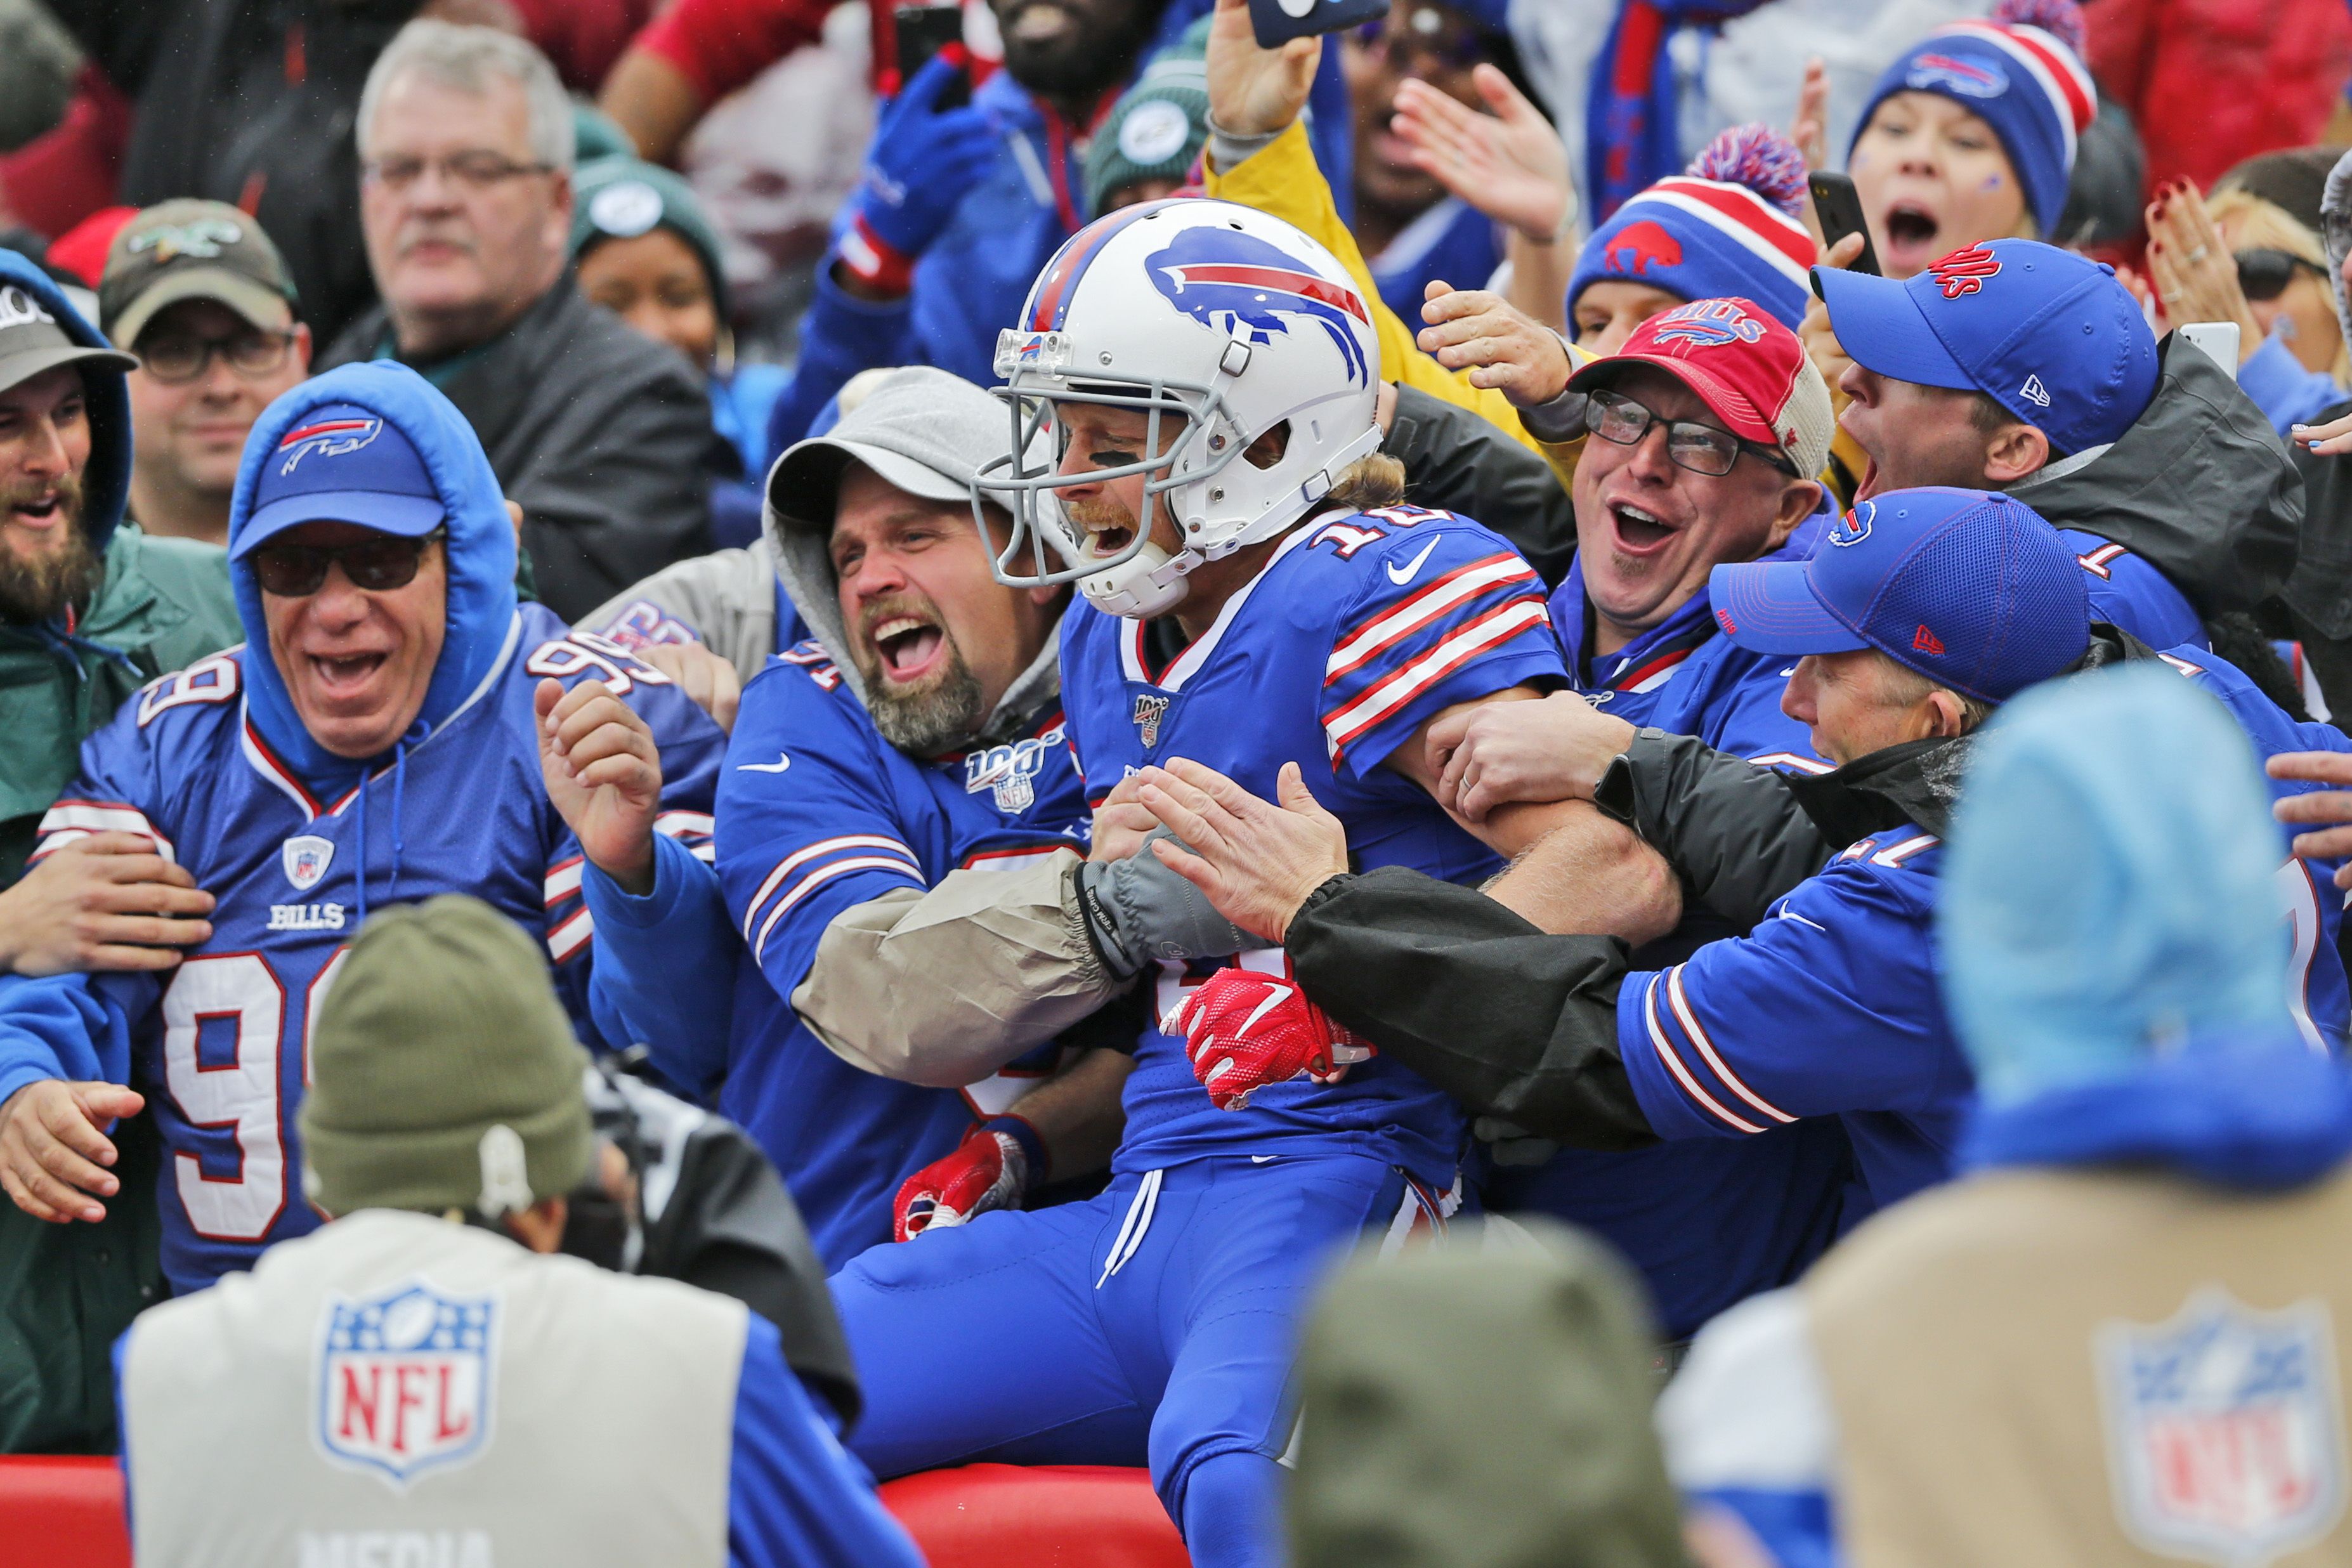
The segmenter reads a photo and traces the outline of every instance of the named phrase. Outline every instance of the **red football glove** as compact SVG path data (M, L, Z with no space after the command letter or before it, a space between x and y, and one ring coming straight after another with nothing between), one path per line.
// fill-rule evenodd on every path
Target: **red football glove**
M1349 1067L1376 1054L1372 1047L1337 1024L1307 999L1295 980L1237 966L1220 970L1192 992L1162 1021L1162 1031L1185 1037L1193 1071L1220 1110L1242 1110L1257 1089L1304 1075L1321 1084L1339 1081Z
M894 1239L902 1242L929 1228L961 1226L983 1212L1019 1207L1027 1184L1029 1161L1021 1142L1012 1134L983 1126L973 1127L953 1152L922 1169L901 1184L894 1202Z

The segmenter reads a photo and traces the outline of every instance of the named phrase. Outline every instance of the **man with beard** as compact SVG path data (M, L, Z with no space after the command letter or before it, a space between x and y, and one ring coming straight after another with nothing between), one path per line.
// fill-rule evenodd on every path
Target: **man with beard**
M70 968L169 968L180 945L203 939L213 901L141 838L100 834L24 875L37 825L73 775L78 745L144 681L213 653L241 637L222 551L192 542L150 538L123 521L133 447L123 373L136 361L112 351L40 269L0 249L0 973L49 973ZM152 1202L127 1205L101 1226L48 1227L0 1205L0 1385L12 1391L0 1415L0 1452L110 1447L114 1423L107 1347L139 1309L158 1296ZM124 1174L153 1168L152 1131L137 1122L121 1138Z
M549 62L527 42L493 29L419 19L404 27L375 62L360 103L355 132L362 156L362 215L371 268L383 301L344 330L322 356L322 365L392 357L417 370L456 405L477 433L506 495L522 509L521 538L541 600L570 619L656 569L709 547L704 458L714 436L699 373L671 350L635 332L582 297L569 266L573 134L571 106Z
M1003 38L1004 68L977 87L967 108L940 110L939 98L961 79L961 51L943 51L886 106L867 155L866 178L836 224L836 245L818 270L816 298L802 329L802 359L769 426L772 450L800 438L840 386L863 368L927 363L983 385L990 381L996 331L1012 323L1030 284L1053 251L1086 220L1084 153L1092 129L1141 66L1208 7L1190 0L990 0ZM1315 104L1335 126L1347 124L1345 95L1318 91Z
M1073 861L1087 842L1087 806L1064 734L1055 650L1064 593L1000 586L973 524L968 489L977 468L1003 451L1004 425L992 399L941 371L916 367L893 374L827 437L796 444L770 478L767 539L786 598L815 636L777 657L743 689L719 790L717 875L677 844L648 837L649 877L632 885L592 865L583 887L601 942L599 981L615 1016L604 1031L652 1043L656 1066L689 1089L718 1089L720 1110L752 1133L783 1173L825 1261L835 1268L868 1247L1021 1204L1045 1184L1099 1171L1117 1138L1127 1056L1055 1038L1100 1005L1086 996L1022 1040L1003 1069L892 1082L862 1047L810 1022L817 1012L855 1005L861 1019L910 1027L929 977L894 989L873 952L900 922L937 919L928 893L952 900L971 879L1000 884L1003 871ZM822 952L846 980L814 996L810 973Z

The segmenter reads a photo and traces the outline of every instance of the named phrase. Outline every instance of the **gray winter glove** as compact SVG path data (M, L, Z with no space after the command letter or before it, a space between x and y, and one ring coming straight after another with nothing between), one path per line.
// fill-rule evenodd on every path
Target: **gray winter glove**
M1175 837L1165 826L1148 833L1141 849L1129 858L1108 862L1086 861L1076 871L1076 888L1087 931L1107 970L1118 979L1130 978L1155 960L1222 957L1273 945L1226 921L1191 882L1161 864L1148 847L1154 839Z

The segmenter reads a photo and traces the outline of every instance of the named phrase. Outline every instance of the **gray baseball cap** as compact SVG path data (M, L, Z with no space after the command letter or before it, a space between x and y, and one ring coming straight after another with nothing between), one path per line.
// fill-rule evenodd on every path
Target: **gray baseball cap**
M136 359L108 347L86 345L76 341L34 292L13 280L0 279L0 392L46 371L71 364L121 373L137 366Z
M908 367L891 373L826 435L801 440L786 451L770 472L767 497L782 526L791 531L830 534L842 473L852 460L863 463L888 484L917 497L941 501L968 501L972 479L982 467L1009 451L1013 434L1007 407L990 393L945 371L929 367Z

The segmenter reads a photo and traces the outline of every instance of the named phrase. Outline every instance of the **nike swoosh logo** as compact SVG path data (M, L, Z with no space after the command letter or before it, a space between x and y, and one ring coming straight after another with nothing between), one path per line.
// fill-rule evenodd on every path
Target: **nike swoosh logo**
M738 764L738 771L747 771L772 773L780 773L788 770L791 764L789 754L780 753L778 760L774 763L758 764Z
M1280 1157L1276 1155L1253 1155L1249 1157L1254 1164L1262 1164L1273 1162Z
M1273 1008L1287 1001L1292 994L1290 986L1276 985L1269 988L1269 993L1249 1013L1234 1034L1236 1038L1245 1037L1258 1020Z
M1386 566L1388 576L1393 584L1402 586L1411 583L1441 541L1433 538L1417 555L1401 570L1394 562L1388 563Z

